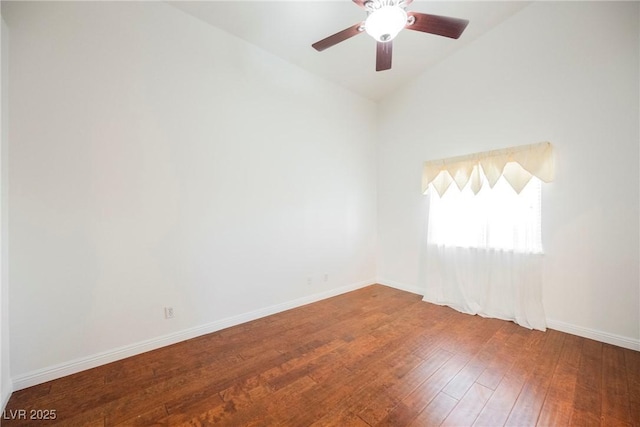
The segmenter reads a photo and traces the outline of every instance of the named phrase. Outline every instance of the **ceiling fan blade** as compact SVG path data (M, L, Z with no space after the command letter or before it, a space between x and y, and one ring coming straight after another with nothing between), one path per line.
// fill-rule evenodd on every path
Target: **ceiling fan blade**
M429 33L451 38L458 39L467 26L470 21L462 19L432 15L414 12L409 12L406 14L410 17L413 16L415 20L413 24L405 26L407 29Z
M387 42L377 42L376 67L376 71L382 71L386 70L391 69L392 61L392 41Z
M359 23L332 35L313 44L312 43L312 47L318 51L322 51L339 43L363 32L360 29L363 24Z

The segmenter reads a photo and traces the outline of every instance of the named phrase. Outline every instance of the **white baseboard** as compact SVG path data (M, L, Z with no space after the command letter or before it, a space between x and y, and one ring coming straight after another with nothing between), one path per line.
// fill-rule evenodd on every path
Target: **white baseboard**
M640 340L622 336L597 330L583 327L551 319L546 319L547 326L548 328L575 335L633 350L640 351ZM377 283L420 295L424 295L424 290L415 286L380 278Z
M594 340L633 350L640 351L640 339L631 338L579 326L551 319L547 319L547 324L548 328Z
M410 285L382 278L379 278L376 283L394 288L412 293L420 295L424 295L424 289L416 286Z
M373 284L375 280L371 279L318 293L235 316L230 317L206 324L114 349L34 371L15 377L12 382L13 390L19 390L79 372L156 349L210 333L270 315L342 294Z

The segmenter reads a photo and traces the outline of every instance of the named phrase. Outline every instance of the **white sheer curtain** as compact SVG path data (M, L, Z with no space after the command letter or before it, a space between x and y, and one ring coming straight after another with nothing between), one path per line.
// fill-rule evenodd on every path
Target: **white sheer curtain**
M439 181L435 179L429 190L430 201L426 258L426 285L424 301L450 306L462 312L514 321L524 327L542 330L546 329L545 315L542 304L542 256L540 206L541 181L534 176L517 193L504 176L500 176L492 187L478 167L477 181L471 178L461 192L457 186L450 186L442 196L432 187Z
M541 279L542 255L517 253L512 251L491 250L471 248L433 246L428 249L427 269L428 285L424 297L425 301L448 306L465 313L513 321L520 325L531 329L546 330L545 314L541 302Z

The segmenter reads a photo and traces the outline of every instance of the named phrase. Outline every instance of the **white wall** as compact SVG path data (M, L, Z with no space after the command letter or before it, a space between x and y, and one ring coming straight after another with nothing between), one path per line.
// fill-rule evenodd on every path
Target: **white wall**
M2 2L3 14L10 28L10 210L11 372L18 388L69 372L69 363L77 370L104 360L109 354L128 355L126 347L183 331L202 332L228 318L244 320L267 310L372 283L375 278L376 195L375 105L210 26L166 4L157 2L79 2L61 3ZM163 306L173 306L175 319L163 319Z
M9 117L8 112L8 61L9 29L2 17L0 43L1 57L0 64L1 88L0 93L1 105L0 109L1 115L0 172L0 406L3 409L11 394L12 388L9 353L9 322L8 299L8 217L7 213L8 203L8 170L7 166L8 132Z
M640 349L639 240L639 15L637 2L536 2L408 85L395 96L381 103L378 194L379 242L378 273L381 282L420 291L425 284L422 267L428 197L420 195L422 161L548 140L556 146L557 177L554 183L543 186L543 242L546 254L546 270L543 301L550 326Z

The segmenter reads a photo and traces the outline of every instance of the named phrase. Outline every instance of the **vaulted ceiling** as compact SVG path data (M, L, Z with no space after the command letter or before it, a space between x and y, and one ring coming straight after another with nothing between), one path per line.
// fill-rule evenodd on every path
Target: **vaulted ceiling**
M382 72L375 72L376 42L365 33L352 38L319 53L310 44L364 20L366 13L350 0L330 1L248 1L174 1L169 3L175 7L315 74L373 100L378 100L419 75L442 59L467 45L529 4L523 1L414 1L407 9L411 11L467 19L471 22L458 40L412 31L402 31L393 42L393 69Z

